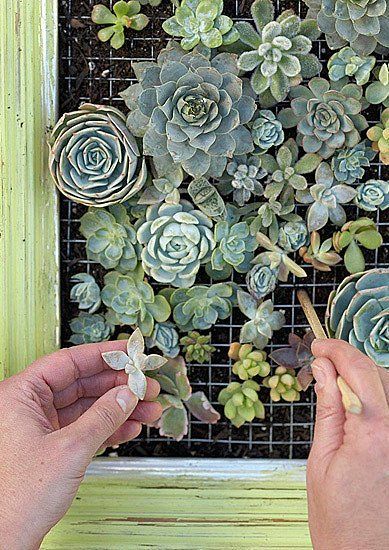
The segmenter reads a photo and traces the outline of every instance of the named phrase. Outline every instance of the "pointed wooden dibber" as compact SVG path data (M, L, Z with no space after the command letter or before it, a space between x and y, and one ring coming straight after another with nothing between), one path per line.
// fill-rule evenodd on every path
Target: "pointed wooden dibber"
M303 290L297 291L297 296L310 326L316 338L321 339L327 339L327 335L322 326L308 294ZM342 396L343 405L346 411L353 414L361 414L362 410L362 404L359 398L352 390L346 382L341 376L337 376L337 384Z

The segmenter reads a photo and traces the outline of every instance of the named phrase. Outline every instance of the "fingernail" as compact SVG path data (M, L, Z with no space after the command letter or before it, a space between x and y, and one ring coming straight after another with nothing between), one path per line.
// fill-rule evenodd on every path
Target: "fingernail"
M326 382L326 374L319 360L315 360L312 364L312 372L314 377L316 381L316 388L320 390L321 389L325 386Z
M116 400L119 406L120 406L124 413L128 413L132 411L135 407L137 403L137 399L127 386L119 390L116 396Z

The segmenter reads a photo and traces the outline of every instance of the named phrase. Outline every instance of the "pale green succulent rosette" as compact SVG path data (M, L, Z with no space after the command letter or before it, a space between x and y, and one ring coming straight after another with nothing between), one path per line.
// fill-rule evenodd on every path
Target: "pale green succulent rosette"
M146 272L157 281L178 287L187 288L194 284L200 265L208 261L215 246L215 242L212 230L213 225L211 220L200 211L194 209L193 205L187 201L182 201L178 204L166 204L150 206L146 213L146 220L138 227L137 236L139 242L144 245L142 252L142 264Z
M240 428L245 422L251 422L256 418L263 420L265 417L265 409L263 404L259 399L258 394L261 386L253 380L247 380L241 384L237 382L231 382L227 387L222 389L218 397L219 403L224 406L224 414L236 428Z
M331 165L336 180L342 183L353 185L356 181L364 176L366 168L370 166L370 161L375 157L376 153L371 147L367 147L366 142L363 141L354 147L337 151L331 160Z
M91 314L96 312L99 308L101 304L101 291L93 276L86 273L80 273L75 275L71 278L71 282L77 283L72 288L70 294L70 298L78 303L79 310L87 310Z
M279 268L268 265L262 265L258 264L253 266L251 270L247 273L246 282L249 293L258 301L275 290L278 280Z
M375 179L370 179L357 187L357 195L355 198L355 203L362 209L366 211L386 210L389 206L389 182Z
M230 185L224 192L228 193L233 191L233 199L239 206L243 206L253 196L259 196L263 194L264 190L263 186L260 180L266 176L266 171L261 168L261 160L259 156L255 155L244 155L240 156L235 156L227 165L227 169L222 181Z
M288 253L296 251L307 244L309 237L309 235L306 223L303 221L297 221L293 222L287 222L282 224L279 231L278 245Z
M98 314L92 314L81 312L79 316L70 321L70 328L72 332L70 340L71 343L77 345L88 343L95 343L108 340L112 334L114 329L114 325L102 315Z
M339 51L332 55L328 62L328 75L331 81L339 81L344 79L345 83L347 83L349 77L354 77L357 84L362 85L366 84L369 80L371 72L375 64L376 60L374 56L365 57L357 55L355 51L350 47L344 47Z
M179 345L179 336L174 324L169 322L155 324L152 336L146 339L146 343L149 348L156 347L163 353L165 357L174 358L178 355L180 350Z
M275 147L284 142L284 134L282 124L277 119L274 113L269 110L258 110L258 117L252 122L251 127L254 142L258 147L258 151L262 152L266 151L272 147Z
M366 272L354 274L346 278L329 297L326 319L327 330L330 336L347 341L371 358L377 365L388 368L389 362L389 269L374 269Z
M246 292L238 291L238 302L239 308L245 316L251 319L243 325L240 334L240 342L253 344L257 349L261 350L266 346L274 331L281 329L285 322L284 310L274 311L274 306L271 300L267 300L263 302L259 302Z

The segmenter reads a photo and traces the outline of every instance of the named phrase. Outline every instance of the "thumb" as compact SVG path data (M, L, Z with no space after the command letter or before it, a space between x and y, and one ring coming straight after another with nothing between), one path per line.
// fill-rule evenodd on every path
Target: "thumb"
M80 448L80 442L82 442L82 448L90 459L99 450L107 439L125 422L135 409L138 403L138 399L131 391L128 386L119 386L110 390L101 397L76 421L62 430L63 435L72 443L73 441Z

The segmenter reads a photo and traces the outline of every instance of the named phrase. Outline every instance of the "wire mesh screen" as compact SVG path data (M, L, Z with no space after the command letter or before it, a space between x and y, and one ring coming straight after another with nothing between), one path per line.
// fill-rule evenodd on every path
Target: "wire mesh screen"
M144 11L151 19L149 26L140 33L129 33L124 47L117 52L96 39L96 27L89 21L94 0L60 0L60 113L75 109L83 102L109 104L126 109L118 94L135 80L131 65L132 61L153 60L166 43L167 38L161 28L162 21L171 15L170 1L166 0L157 8L145 7ZM301 401L291 404L270 402L267 391L262 389L260 395L265 405L267 419L235 428L223 418L217 425L208 426L190 417L188 435L179 443L160 437L156 429L145 429L141 439L121 447L117 453L124 455L243 457L306 458L308 454L313 435L315 400L313 388L309 388L302 396ZM319 316L323 319L328 295L347 274L343 266L335 268L329 273L315 271L310 265L304 265L309 277L300 280L290 275L288 282L279 284L271 297L276 307L285 310L286 326L276 333L266 351L271 351L286 344L289 332L295 332L301 336L308 325L296 298L296 290L301 286L308 290ZM94 275L99 283L103 282L104 269L86 259L85 242L78 231L80 217L86 209L62 198L61 207L61 234L62 304L63 344L68 346L69 332L69 320L78 314L77 305L70 303L69 295L70 287L69 279L74 274L85 271ZM227 354L230 343L239 339L239 331L245 319L236 308L230 318L211 329L212 343L217 349L209 365L188 364L193 391L203 390L218 411L217 397L221 388L231 381L231 363ZM225 0L225 12L233 18L250 20L250 0ZM387 246L383 245L379 250L366 253L367 268L388 265ZM277 2L276 11L292 8L302 16L306 11L303 2ZM315 42L314 50L324 64L331 55L324 41ZM375 161L366 176L385 178L383 167ZM373 216L388 241L383 213L377 212ZM379 121L379 109L368 111L369 122ZM347 208L348 219L354 219L358 214L357 206ZM197 282L204 284L212 282L201 272ZM244 277L235 274L233 280L244 287ZM298 207L297 212L304 215L304 207ZM106 5L112 7L113 2L105 1Z

